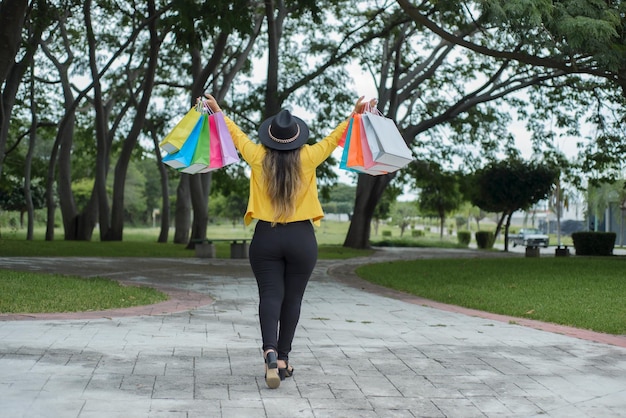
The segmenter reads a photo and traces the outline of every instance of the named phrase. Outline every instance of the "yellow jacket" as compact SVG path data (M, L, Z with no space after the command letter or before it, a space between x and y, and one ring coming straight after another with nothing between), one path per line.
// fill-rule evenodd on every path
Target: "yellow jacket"
M295 213L285 222L292 222L306 220L311 220L314 224L319 226L320 222L324 215L318 196L316 171L316 167L326 160L337 146L349 121L344 121L327 137L313 145L304 144L300 150L302 175L305 185L297 197ZM265 180L263 175L262 164L266 151L263 145L252 142L230 118L225 117L226 123L235 145L245 161L251 166L249 199L247 210L244 219L244 224L249 225L253 218L269 222L274 222L273 208L269 197L266 192Z

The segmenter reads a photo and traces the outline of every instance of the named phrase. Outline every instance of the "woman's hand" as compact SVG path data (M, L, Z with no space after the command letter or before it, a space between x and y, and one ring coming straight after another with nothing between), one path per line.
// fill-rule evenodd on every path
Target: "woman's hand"
M211 95L207 93L205 93L205 97L207 98L204 102L206 103L213 112L220 112L221 110L215 98Z
M355 107L353 113L362 113L366 110L368 110L371 108L375 107L377 103L377 99L372 99L368 102L363 102L365 96L361 96L357 101L355 105Z

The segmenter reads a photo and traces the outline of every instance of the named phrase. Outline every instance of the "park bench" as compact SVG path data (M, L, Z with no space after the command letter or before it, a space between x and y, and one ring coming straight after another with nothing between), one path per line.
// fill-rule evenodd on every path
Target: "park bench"
M195 239L190 242L194 244L196 258L197 257L202 258L216 258L216 251L214 243L219 242L230 242L230 258L237 259L248 258L249 243L250 239L246 238L206 238L204 239Z

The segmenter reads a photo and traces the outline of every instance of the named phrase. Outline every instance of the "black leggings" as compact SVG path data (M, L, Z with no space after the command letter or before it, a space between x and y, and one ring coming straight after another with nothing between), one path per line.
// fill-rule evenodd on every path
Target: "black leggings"
M258 284L259 296L259 315L264 350L275 349L279 359L288 360L291 347L300 314L303 295L317 260L317 243L313 226L310 221L295 222L284 224L276 224L273 228L269 222L258 221L249 250L250 263Z

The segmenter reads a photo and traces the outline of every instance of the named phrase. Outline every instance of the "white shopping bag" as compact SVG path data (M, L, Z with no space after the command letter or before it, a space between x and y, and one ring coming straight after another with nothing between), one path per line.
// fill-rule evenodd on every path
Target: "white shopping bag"
M372 153L372 160L379 164L394 167L398 169L402 168L409 164L413 159L411 151L406 144L393 120L375 113L365 112L362 116L363 124L366 131L366 137Z

